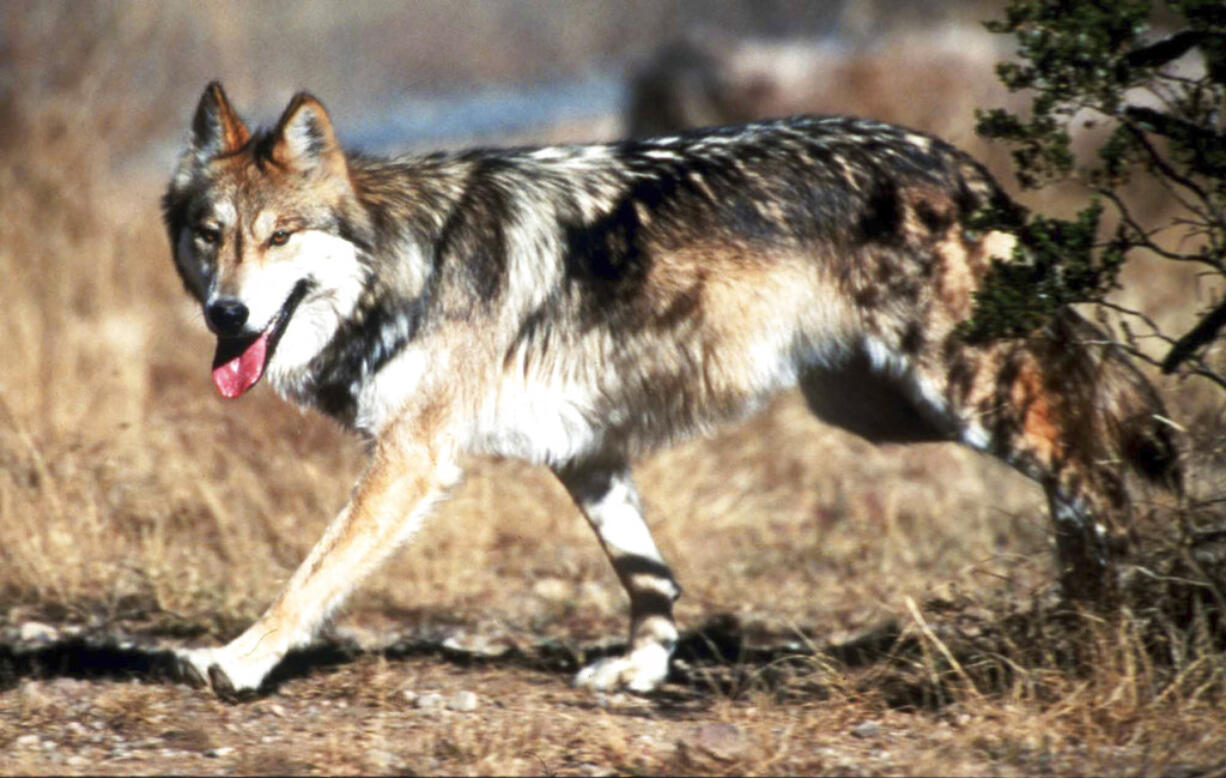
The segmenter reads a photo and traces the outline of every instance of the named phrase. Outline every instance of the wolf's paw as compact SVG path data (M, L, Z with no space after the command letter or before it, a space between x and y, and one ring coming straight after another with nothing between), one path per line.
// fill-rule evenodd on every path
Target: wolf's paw
M206 653L209 649L181 649L174 652L174 663L175 678L195 688L202 688L208 685L207 670L210 661Z
M177 673L181 680L196 688L210 686L219 698L227 702L239 702L255 697L267 672L265 668L237 662L228 657L224 649L204 649L183 649L175 652Z
M664 646L655 645L641 648L625 656L604 658L582 669L574 678L574 685L579 688L602 692L609 692L623 690L643 694L655 691L664 681L668 675L669 652Z

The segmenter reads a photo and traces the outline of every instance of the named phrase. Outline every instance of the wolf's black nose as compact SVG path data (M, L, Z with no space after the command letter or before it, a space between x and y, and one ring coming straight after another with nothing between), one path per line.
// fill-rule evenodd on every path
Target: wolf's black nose
M208 305L205 312L207 320L214 332L221 336L234 336L239 335L248 318L249 312L246 306L238 300L226 298L222 298Z

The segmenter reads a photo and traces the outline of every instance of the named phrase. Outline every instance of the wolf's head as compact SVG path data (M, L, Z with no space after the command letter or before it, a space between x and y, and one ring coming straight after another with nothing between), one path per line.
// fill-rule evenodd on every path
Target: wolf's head
M315 98L302 92L292 99L273 130L251 133L230 105L219 83L208 85L194 115L190 140L162 202L176 267L186 287L202 303L205 321L219 339L213 367L214 384L225 398L239 397L269 371L276 385L292 384L358 303L367 272L361 258L370 226L350 180L347 159L338 144L327 112Z

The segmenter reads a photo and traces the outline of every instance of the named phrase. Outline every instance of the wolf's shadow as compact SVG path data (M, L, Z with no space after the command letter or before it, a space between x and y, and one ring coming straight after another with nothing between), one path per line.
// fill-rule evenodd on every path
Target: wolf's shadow
M805 640L781 638L773 643L759 639L752 642L735 617L720 614L680 637L668 679L700 695L734 693L749 682L767 683L780 672L816 661L832 661L848 667L864 666L885 658L898 648L901 632L892 621L848 643L819 647ZM543 641L527 647L509 647L496 653L469 651L438 638L408 637L377 650L362 650L350 642L327 638L291 652L270 674L255 697L273 693L285 682L325 672L367 656L380 656L392 662L431 656L456 665L519 668L570 676L586 663L625 652L626 643L607 643L594 646L577 646L558 641ZM12 689L24 679L60 678L137 681L155 685L185 682L174 653L149 639L118 638L101 633L53 640L39 645L0 644L0 692Z

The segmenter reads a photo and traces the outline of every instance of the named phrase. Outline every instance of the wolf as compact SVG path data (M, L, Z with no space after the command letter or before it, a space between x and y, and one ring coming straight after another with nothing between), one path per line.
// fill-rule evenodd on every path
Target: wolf
M1173 489L1180 479L1176 452L1157 393L1097 329L1069 310L1029 338L972 344L958 334L993 258L1008 258L1016 238L1009 229L976 229L973 216L986 208L1019 212L979 163L933 136L865 119L806 116L612 143L472 150L383 158L342 150L327 109L309 93L295 95L272 129L249 130L218 83L211 83L197 105L187 143L162 202L176 269L217 339L211 377L223 398L238 398L265 377L282 397L336 419L366 439L370 458L350 498L265 613L225 647L180 649L177 666L185 679L230 700L255 693L287 651L304 644L358 582L413 533L460 478L466 456L515 457L551 468L587 518L630 599L628 650L581 669L574 682L585 689L650 692L665 682L678 633L671 612L681 589L649 533L629 469L634 457L747 416L780 391L798 386L816 416L876 442L953 441L996 456L1041 484L1048 497L1066 586L1092 597L1102 593L1129 503L1130 470Z

